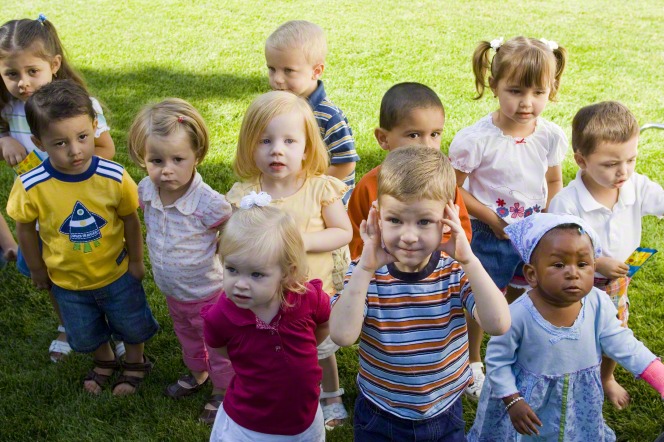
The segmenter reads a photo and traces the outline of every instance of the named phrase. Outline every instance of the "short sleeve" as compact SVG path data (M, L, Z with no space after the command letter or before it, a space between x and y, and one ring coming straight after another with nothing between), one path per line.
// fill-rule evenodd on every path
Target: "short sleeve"
M664 215L664 190L661 185L652 181L644 175L633 175L640 182L637 182L639 194L640 192L639 199L642 201L641 210L642 215L653 215L661 217Z
M250 183L236 182L226 194L225 198L227 202L231 204L231 206L235 208L239 208L240 200L251 191L254 186Z
M482 148L475 138L470 136L468 132L473 128L469 127L462 130L456 134L449 148L449 157L453 168L467 174L471 173L480 165L483 155Z
M331 164L340 164L350 162L358 162L360 159L356 152L353 134L348 122L341 111L340 111L328 120L323 138L329 152Z
M228 321L223 311L223 303L225 299L225 295L221 295L216 304L206 306L201 309L201 315L204 322L203 327L205 343L212 348L219 348L226 347L231 338L225 332L228 328L224 326Z
M203 207L201 220L202 224L209 229L213 229L216 228L225 222L232 214L232 210L231 206L223 195L209 188L200 202L205 206Z
M568 148L568 141L566 136L562 129L557 124L549 122L551 131L550 136L550 141L549 150L547 154L547 163L548 167L552 167L560 165L565 158Z
M95 133L95 138L98 138L102 133L111 130L107 123L106 119L103 113L103 110L99 102L94 98L90 96L91 103L92 101L93 108L96 114L97 123L97 127Z
M122 194L120 202L118 205L117 210L118 215L122 217L127 216L136 211L139 206L138 195L138 189L136 184L126 170L124 170L121 186L121 190Z
M146 193L150 178L146 177L140 181L138 185L137 192L138 190L139 207L144 208L145 195Z
M560 214L567 214L572 215L579 216L579 206L569 196L572 190L568 188L555 195L550 202L547 210L549 213Z
M322 191L321 196L321 205L324 207L329 205L342 198L350 188L340 180L334 177L330 176L324 176L325 180Z
M330 297L322 290L322 280L316 279L309 282L309 293L315 297L314 308L312 312L312 317L316 324L322 324L329 321L331 310L331 304Z
M38 219L39 214L37 206L32 202L20 179L16 179L10 193L7 205L7 212L9 216L17 222L22 223L29 223Z

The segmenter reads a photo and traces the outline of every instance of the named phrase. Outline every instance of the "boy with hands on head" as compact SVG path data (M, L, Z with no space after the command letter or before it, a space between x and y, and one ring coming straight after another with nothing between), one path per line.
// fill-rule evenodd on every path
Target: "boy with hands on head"
M350 346L360 337L360 368L357 380L360 392L355 404L355 440L370 441L428 439L446 441L465 440L461 396L470 377L464 307L490 335L506 333L510 325L508 306L503 296L472 252L459 220L458 209L452 202L455 192L455 175L450 163L439 150L404 147L389 153L379 173L378 204L370 209L368 219L362 222L360 230L364 245L360 259L351 263L344 291L335 298L330 321L331 338L339 345ZM451 239L441 244L444 232L451 232Z

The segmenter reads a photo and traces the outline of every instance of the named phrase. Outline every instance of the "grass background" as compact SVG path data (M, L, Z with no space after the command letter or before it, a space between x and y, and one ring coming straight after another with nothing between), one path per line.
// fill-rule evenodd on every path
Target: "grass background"
M567 48L569 59L557 102L549 104L543 116L561 125L570 137L571 118L582 105L611 98L628 104L641 123L664 120L664 10L659 0L624 2L588 0L530 1L366 1L209 1L69 0L65 2L31 1L3 3L0 22L16 18L36 18L42 11L55 24L72 63L84 74L93 95L103 103L117 149L116 160L126 166L137 181L145 174L131 164L125 149L127 128L142 105L171 96L187 99L201 111L211 129L213 149L199 170L211 187L225 193L235 181L230 166L243 113L253 98L268 89L263 53L263 41L278 24L291 19L308 19L321 25L327 32L329 51L324 78L329 97L345 111L355 133L359 155L358 177L380 163L384 155L373 138L382 94L396 81L421 81L438 92L448 112L442 146L446 150L455 133L496 108L492 97L475 102L470 57L478 41L520 35L548 38ZM208 392L177 402L162 396L162 388L185 371L164 300L148 275L144 286L162 331L147 344L147 353L157 366L135 397L116 399L107 392L96 398L83 393L80 380L91 366L89 356L77 355L58 365L49 362L47 350L57 324L46 293L38 291L10 265L0 276L0 440L205 440L210 430L196 421ZM642 245L663 250L635 278L630 288L633 309L630 323L636 335L657 354L664 354L664 288L664 224L652 217L645 220ZM655 392L620 368L616 374L632 395L634 403L624 412L605 406L605 417L622 441L652 441L664 430L664 406ZM662 183L664 132L651 130L642 134L637 170ZM357 392L354 381L358 363L356 350L348 347L338 354L341 383L346 389L345 402L350 411ZM0 167L0 200L5 202L14 178L8 167ZM348 426L328 434L330 441L352 441L352 429ZM569 154L563 168L566 183L574 176L576 168ZM472 423L475 405L464 400L466 421Z

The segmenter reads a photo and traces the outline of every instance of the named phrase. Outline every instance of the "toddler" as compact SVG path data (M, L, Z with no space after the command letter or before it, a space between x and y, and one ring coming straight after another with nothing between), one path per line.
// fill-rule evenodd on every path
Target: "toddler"
M507 332L510 323L507 302L473 253L460 223L457 207L452 203L456 191L454 171L441 151L416 147L403 147L390 152L382 165L378 178L378 206L370 209L368 219L362 222L360 229L364 245L360 259L351 263L344 291L335 300L330 320L330 330L333 341L342 346L354 345L359 335L360 367L358 377L359 394L355 404L354 423L355 441L407 441L412 440L465 441L461 396L471 377L468 360L465 308L491 335ZM451 232L451 239L441 244L444 232Z
M137 212L138 202L136 185L122 166L94 155L95 112L86 90L71 80L63 80L44 85L29 98L26 104L26 116L35 144L49 155L40 166L20 176L15 182L10 195L7 210L16 223L17 235L35 286L41 289L51 289L60 309L69 344L75 351L94 354L94 367L85 378L84 387L90 393L99 394L117 368L123 370L113 386L113 395L133 394L153 365L143 353L144 343L157 332L158 326L149 308L141 282L144 272L141 228ZM109 344L111 333L121 337L127 346L125 358L120 364ZM39 236L35 227L37 221L40 225ZM40 251L39 237L43 243Z
M598 234L602 253L596 260L595 286L604 291L610 296L618 311L618 316L623 326L627 327L630 303L626 293L630 278L626 276L630 266L624 263L641 242L642 217L646 215L664 216L664 191L661 186L635 171L639 133L639 126L634 116L625 105L615 102L602 102L582 108L575 116L572 127L572 143L575 161L580 166L575 178L551 201L550 212L571 214L579 217L589 224ZM615 361L605 357L602 363L602 380L606 398L618 408L623 408L629 404L629 394L614 378Z
M495 441L506 442L531 439L520 435L531 436L533 440L577 442L598 441L615 441L616 437L602 417L603 393L600 375L602 351L617 360L631 372L645 380L664 397L664 365L626 328L622 328L616 317L616 309L604 293L593 286L596 258L599 254L599 238L589 225L579 218L571 215L538 214L508 226L505 230L525 263L524 275L530 286L529 291L510 306L512 325L507 334L490 338L486 353L487 375L474 423L468 436L469 441Z
M348 187L338 179L323 174L327 169L329 161L311 109L305 100L291 93L282 91L272 91L257 98L250 106L243 120L239 138L236 158L233 166L236 173L244 182L237 182L227 194L228 202L239 208L241 198L252 192L266 192L272 197L271 204L288 212L294 217L303 237L310 277L321 279L325 293L331 294L335 292L332 277L333 262L332 251L349 243L352 233L350 223L341 200ZM319 357L323 371L323 411L328 429L341 424L348 415L341 402L343 391L339 386L335 352L339 348L328 339L319 346Z
M216 302L222 288L223 276L220 262L216 252L216 241L219 228L233 212L224 197L204 183L196 168L204 160L209 148L209 136L204 120L197 110L184 100L173 98L143 108L129 130L128 150L135 163L149 174L138 185L139 202L143 210L147 234L147 242L155 283L165 295L174 329L182 347L183 360L192 374L183 376L165 389L165 395L175 399L191 395L202 388L209 378L213 385L212 395L200 417L201 421L212 424L233 374L230 362L216 352L209 352L204 343L201 309Z
M505 291L513 277L517 276L516 284L524 285L521 270L523 264L503 230L507 225L546 209L550 200L562 187L562 163L568 146L565 135L560 127L540 117L548 101L555 98L566 61L566 51L554 42L522 37L516 37L504 43L499 39L490 42L481 42L474 53L473 68L478 99L484 94L487 84L499 102L499 108L473 125L458 132L451 143L449 155L470 216L473 229L472 248L498 287ZM496 54L490 58L492 50Z
M270 197L263 192L243 197L241 204L242 209L235 213L224 227L220 247L224 270L223 284L224 290L215 305L205 307L203 315L206 343L230 359L236 372L214 424L211 441L258 441L321 442L325 440L323 417L318 400L320 390L321 370L318 366L316 346L327 337L330 309L329 297L323 292L320 279L307 282L307 261L303 241L297 225L291 215L269 205Z

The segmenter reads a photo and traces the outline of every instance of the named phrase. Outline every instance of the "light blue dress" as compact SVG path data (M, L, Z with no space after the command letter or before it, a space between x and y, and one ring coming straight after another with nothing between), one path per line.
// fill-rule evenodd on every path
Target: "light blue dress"
M536 309L527 293L511 304L512 326L506 335L493 337L488 344L486 356L487 380L484 384L474 423L468 435L468 441L498 442L521 441L608 442L617 440L615 434L602 417L602 407L604 398L600 375L600 363L603 352L634 374L641 374L657 357L633 336L632 330L621 327L613 304L608 296L596 287L583 300L579 315L572 327L556 327L544 319ZM519 392L543 423L538 437L520 435L513 427L502 398Z

